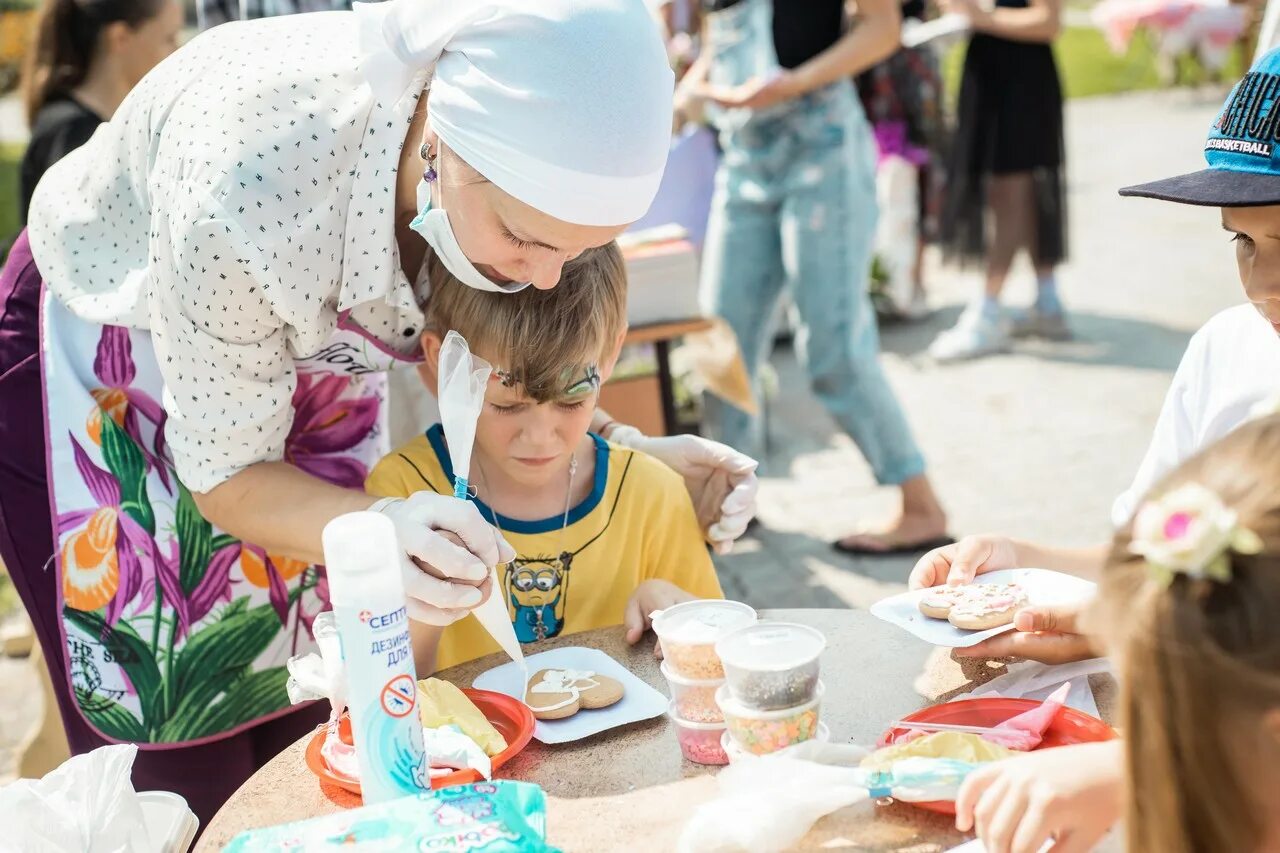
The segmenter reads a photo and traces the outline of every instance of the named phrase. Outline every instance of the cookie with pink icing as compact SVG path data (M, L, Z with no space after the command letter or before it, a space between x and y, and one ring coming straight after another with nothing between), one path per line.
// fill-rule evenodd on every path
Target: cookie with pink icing
M527 685L525 701L537 719L550 721L567 718L583 710L593 710L611 706L622 699L625 691L623 685L614 679L586 670L562 670L548 669L536 672Z
M1015 583L1005 584L976 584L961 588L968 592L950 608L947 618L952 625L965 630L985 630L1002 626L1012 622L1017 611L1027 606L1028 598L1023 588Z
M924 615L931 618L943 620L947 619L952 607L964 597L966 587L952 586L940 586L929 589L919 600L918 604L919 608Z

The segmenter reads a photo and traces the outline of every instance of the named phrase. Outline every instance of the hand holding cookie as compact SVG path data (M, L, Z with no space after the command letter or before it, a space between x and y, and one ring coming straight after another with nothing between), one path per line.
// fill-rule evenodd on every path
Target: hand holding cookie
M956 543L932 550L923 556L912 569L908 583L910 589L914 590L948 584L954 586L972 583L978 575L1003 569L1020 568L1020 562L1017 547L1013 541L1004 537L983 535L966 537Z

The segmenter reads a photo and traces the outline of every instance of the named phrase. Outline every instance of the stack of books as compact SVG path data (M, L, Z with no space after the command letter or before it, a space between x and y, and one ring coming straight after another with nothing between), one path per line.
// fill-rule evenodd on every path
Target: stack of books
M617 240L626 261L628 273L628 320L632 327L685 320L701 316L698 300L698 259L696 250L681 226L665 226L625 234Z

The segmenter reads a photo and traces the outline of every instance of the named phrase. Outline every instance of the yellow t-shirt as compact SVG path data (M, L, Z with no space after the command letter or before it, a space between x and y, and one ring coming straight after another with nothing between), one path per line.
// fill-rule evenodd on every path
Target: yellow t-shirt
M596 450L592 492L569 512L567 527L563 515L536 521L519 521L498 515L497 524L518 557L499 571L499 583L519 639L532 655L539 640L622 623L626 602L642 580L665 579L697 597L718 598L723 596L689 496L680 477L660 462L640 452L615 446L592 434ZM452 495L453 474L439 425L382 459L366 480L366 490L375 495L403 497L424 489ZM438 670L500 650L475 617L469 616L444 630L437 656ZM477 500L482 515L492 522L495 516L490 508Z

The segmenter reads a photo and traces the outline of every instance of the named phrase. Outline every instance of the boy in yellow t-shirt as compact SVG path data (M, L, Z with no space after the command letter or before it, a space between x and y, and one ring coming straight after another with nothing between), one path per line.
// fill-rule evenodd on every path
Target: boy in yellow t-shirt
M428 388L436 391L439 350L447 330L459 331L477 355L494 365L476 432L471 471L478 507L517 551L516 559L499 570L499 589L526 653L536 653L541 640L599 627L627 624L629 642L638 642L648 624L648 613L685 600L722 595L691 501L679 475L645 454L612 445L588 431L600 388L617 361L626 328L626 273L617 245L611 243L567 264L560 285L550 290L527 289L510 295L470 289L446 273L434 275L422 342L425 360L419 369ZM452 495L453 474L442 428L437 425L380 461L365 483L370 494L404 498L423 489ZM500 650L472 615L446 628L414 624L415 655L420 673L435 671Z

